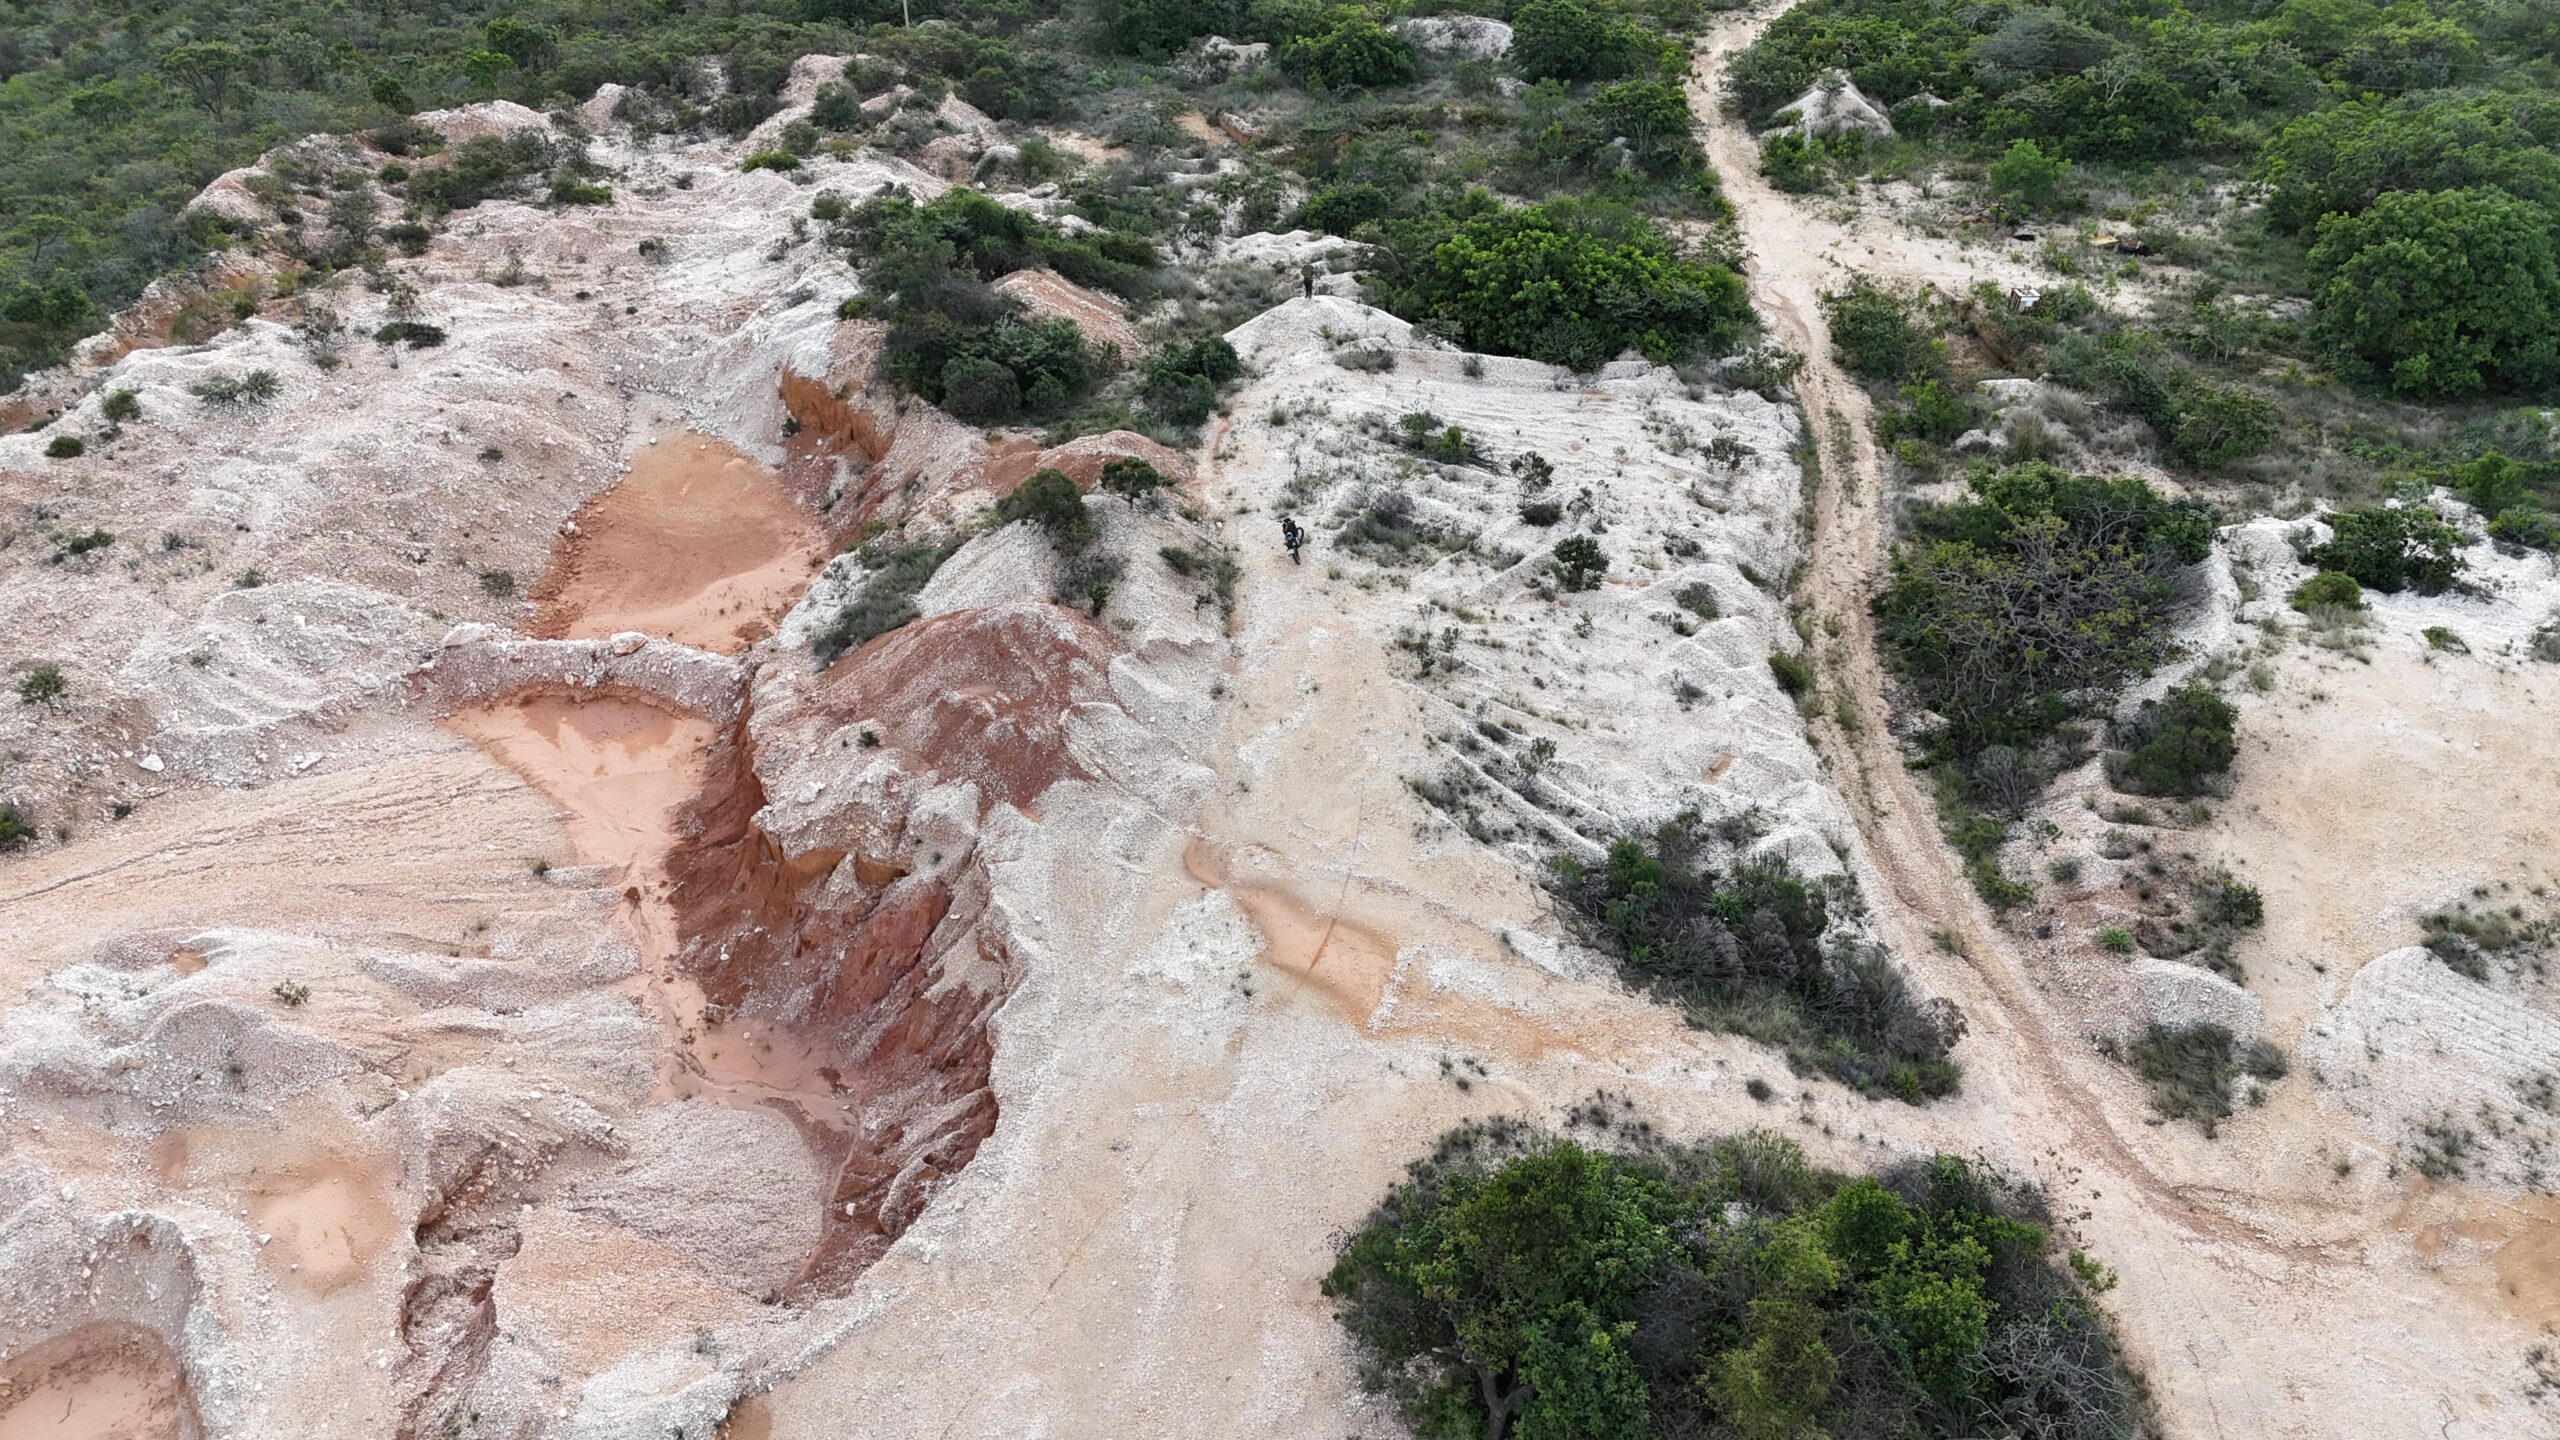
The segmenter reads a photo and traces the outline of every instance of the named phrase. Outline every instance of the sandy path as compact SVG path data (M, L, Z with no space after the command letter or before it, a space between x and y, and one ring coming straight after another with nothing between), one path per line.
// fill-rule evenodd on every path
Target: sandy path
M2407 1268L2375 1266L2406 1253L2374 1242L2371 1210L2310 1193L2307 1175L2269 1175L2263 1158L2148 1125L2143 1100L2123 1071L2098 1058L2036 991L2024 965L1940 838L1933 801L1881 722L1891 712L1867 602L1887 564L1891 518L1867 395L1833 362L1819 295L1859 271L1951 289L2027 278L2015 258L1914 235L1852 235L1773 189L1757 172L1757 145L1744 123L1723 110L1718 77L1794 0L1782 1L1720 22L1703 45L1689 85L1704 144L1751 250L1750 295L1774 334L1806 357L1797 392L1822 457L1810 555L1800 589L1831 641L1818 648L1825 691L1847 696L1867 722L1848 729L1825 706L1808 726L1860 825L1881 923L1930 987L1959 1001L1971 1021L1964 1106L1980 1111L1981 1135L2025 1154L2093 1251L2118 1269L2125 1283L2110 1299L2156 1388L2172 1435L2255 1436L2503 1433L2494 1412L2513 1399L2479 1394L2480 1346L2458 1340L2472 1305Z
M637 631L731 655L765 634L798 597L826 554L823 533L772 472L719 440L680 430L635 453L625 477L579 510L534 593L537 611L530 633L547 638L599 637L621 631Z

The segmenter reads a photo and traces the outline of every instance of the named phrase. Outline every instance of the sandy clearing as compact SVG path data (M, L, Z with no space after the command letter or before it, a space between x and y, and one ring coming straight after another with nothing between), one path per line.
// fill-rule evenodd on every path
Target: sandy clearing
M29 1349L0 1365L0 1440L192 1440L202 1432L177 1358L157 1335L138 1325L108 1323L84 1326Z
M715 731L710 721L637 696L535 693L507 703L461 709L443 719L446 727L476 743L560 807L582 863L614 865L630 875L655 864L670 842L667 821L672 808L695 793L703 780L699 765Z
M767 633L797 597L827 553L822 532L773 472L721 441L683 430L638 450L622 480L580 509L554 549L550 567L532 594L538 609L529 633L548 638L596 638L634 630L730 655Z

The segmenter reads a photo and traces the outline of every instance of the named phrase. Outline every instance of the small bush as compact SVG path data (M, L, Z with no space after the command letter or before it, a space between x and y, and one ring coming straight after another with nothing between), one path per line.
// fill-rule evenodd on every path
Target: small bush
M2389 594L2409 588L2427 596L2441 593L2453 585L2466 564L2460 555L2461 534L2430 509L2415 506L2397 508L2376 506L2341 512L2329 517L2333 538L2305 552L2305 559L2324 570L2343 571L2365 587Z
M1568 591L1586 591L1596 588L1609 566L1608 558L1596 541L1585 535L1572 535L1559 540L1552 549L1553 562L1562 583Z
M264 402L280 394L281 381L273 371L261 368L236 377L227 375L211 377L191 387L191 392L207 404L221 406Z
M1518 508L1519 517L1527 524L1542 528L1551 527L1560 522L1563 515L1563 507L1560 502L1541 500L1522 502Z
M137 392L131 389L119 389L108 394L101 402L101 415L113 424L121 424L140 417L141 411Z
M870 573L863 587L813 641L813 655L822 666L876 637L909 623L919 617L914 598L961 543L957 537L942 544L920 543L901 545L876 544L864 548L857 557Z
M2362 588L2354 576L2338 570L2323 570L2294 589L2289 600L2292 609L2307 612L2320 609L2362 609Z
M786 150L775 149L756 153L742 161L739 168L743 172L753 172L762 170L791 171L801 169L801 159Z
M2232 1114L2233 1079L2244 1075L2268 1082L2284 1077L2288 1068L2280 1050L2263 1040L2241 1044L2226 1027L2207 1022L2183 1027L2152 1026L2133 1044L2129 1060L2150 1088L2154 1109L2166 1119L2196 1119L2209 1137L2216 1132L2218 1122Z
M1712 620L1719 618L1720 609L1714 590L1705 582L1690 582L1675 592L1673 597L1676 604L1703 619Z
M2095 939L2100 948L2119 955L2131 953L2134 948L2134 938L2131 932L2120 926L2108 926L2100 929L2096 934Z
M2146 702L2136 716L2120 727L2117 739L2127 752L2116 769L2115 780L2140 794L2185 796L2200 794L2213 779L2227 771L2237 752L2234 737L2237 710L2201 682L2175 688L2157 702Z
M1170 487L1171 482L1149 462L1133 457L1122 456L1106 461L1097 479L1099 488L1126 499L1133 509L1159 491Z
M436 347L445 343L448 334L441 328L429 323L397 319L376 329L373 336L375 342L387 345L405 344L414 350Z
M1054 468L1036 472L1000 501L993 512L997 525L1026 521L1045 531L1061 551L1081 549L1099 534L1084 498L1070 477Z
M941 378L942 406L957 418L983 424L1004 424L1016 418L1022 409L1022 390L1013 372L1001 363L975 354L954 355L945 365Z
M308 1002L312 994L310 987L302 982L288 979L275 985L272 992L279 1001L289 1008L299 1008Z
M57 664L45 663L33 667L22 679L17 693L22 704L46 704L60 700L68 691L67 679Z
M84 439L78 435L62 434L54 436L46 447L44 453L49 458L59 459L78 458L84 454L86 448Z
M483 570L479 573L479 585L484 594L492 598L504 598L512 596L516 590L516 579L509 570L492 568Z
M1791 697L1801 700L1814 692L1817 682L1813 667L1800 657L1781 651L1773 651L1769 658L1770 669L1780 688Z
M432 238L432 231L425 224L414 221L400 221L387 226L381 232L384 239L401 255L413 258L424 254Z
M564 174L554 179L549 191L549 198L555 203L567 205L590 206L610 205L613 201L613 192L607 187L584 182L572 175Z

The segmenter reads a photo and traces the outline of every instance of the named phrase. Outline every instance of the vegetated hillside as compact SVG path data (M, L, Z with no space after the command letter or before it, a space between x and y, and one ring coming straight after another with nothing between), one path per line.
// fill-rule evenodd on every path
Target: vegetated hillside
M2023 225L2040 233L2044 300L2013 315L1991 297L1959 296L1930 323L2017 373L2044 368L2101 409L2148 432L2139 448L2080 414L2042 414L2008 443L2033 447L2047 430L2119 457L2137 449L2173 469L2215 480L2362 497L2411 475L2438 481L2490 453L2542 464L2560 457L2529 408L2560 388L2560 108L2553 100L2560 38L2547 6L2512 1L2477 5L1911 5L1818 0L1791 8L1732 67L1730 98L1768 136L1763 166L1784 187L1813 192L1850 184L1931 225L1991 236ZM1914 397L1912 430L1941 445L1983 418L1972 399ZM1816 122L1794 101L1844 82L1873 107ZM2543 534L2519 515L2513 534Z

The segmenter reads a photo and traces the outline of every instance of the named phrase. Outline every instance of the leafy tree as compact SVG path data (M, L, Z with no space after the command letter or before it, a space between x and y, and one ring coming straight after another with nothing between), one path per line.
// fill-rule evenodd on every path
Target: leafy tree
M941 403L953 416L978 423L999 424L1010 422L1021 412L1022 388L1014 373L1002 363L975 353L957 353L946 361L940 379Z
M1583 591L1596 588L1609 563L1605 553L1593 538L1578 534L1565 537L1555 543L1552 553L1556 568L1565 588L1570 591Z
M243 80L250 71L249 57L238 47L220 40L179 45L164 55L159 64L160 75L186 90L207 112L220 112L229 96L233 85Z
M548 69L557 54L557 34L549 28L508 14L490 18L485 27L487 48L507 57L515 68L536 72Z
M2309 261L2323 282L2318 294L2321 332L2353 369L2420 398L2458 398L2494 390L2531 392L2560 383L2560 248L2553 213L2491 188L2424 193L2395 192L2382 195L2363 213L2323 221Z
M2305 559L2324 570L2344 572L2365 587L2391 594L2410 588L2422 594L2438 594L2454 585L2464 567L2460 533L2428 508L2375 506L2341 512L2328 517L2332 538L2305 551Z
M1509 56L1516 71L1525 79L1587 80L1620 73L1625 63L1623 37L1607 18L1583 0L1527 0L1512 11L1513 37Z
M1323 1286L1362 1359L1362 1383L1394 1400L1418 1432L1441 1440L1630 1440L1668 1434L1787 1440L1834 1434L1946 1439L1987 1434L2127 1440L2142 1432L2140 1400L2079 1275L2060 1263L2031 1199L1952 1156L1899 1166L1874 1179L1813 1169L1791 1142L1760 1132L1693 1146L1646 1140L1621 1153L1592 1149L1505 1120L1453 1130L1344 1242Z
M2067 189L2074 175L2071 161L2047 154L2034 140L2020 139L2012 142L2002 156L1990 166L1985 175L1992 197L2006 211L2020 216L2069 208Z

